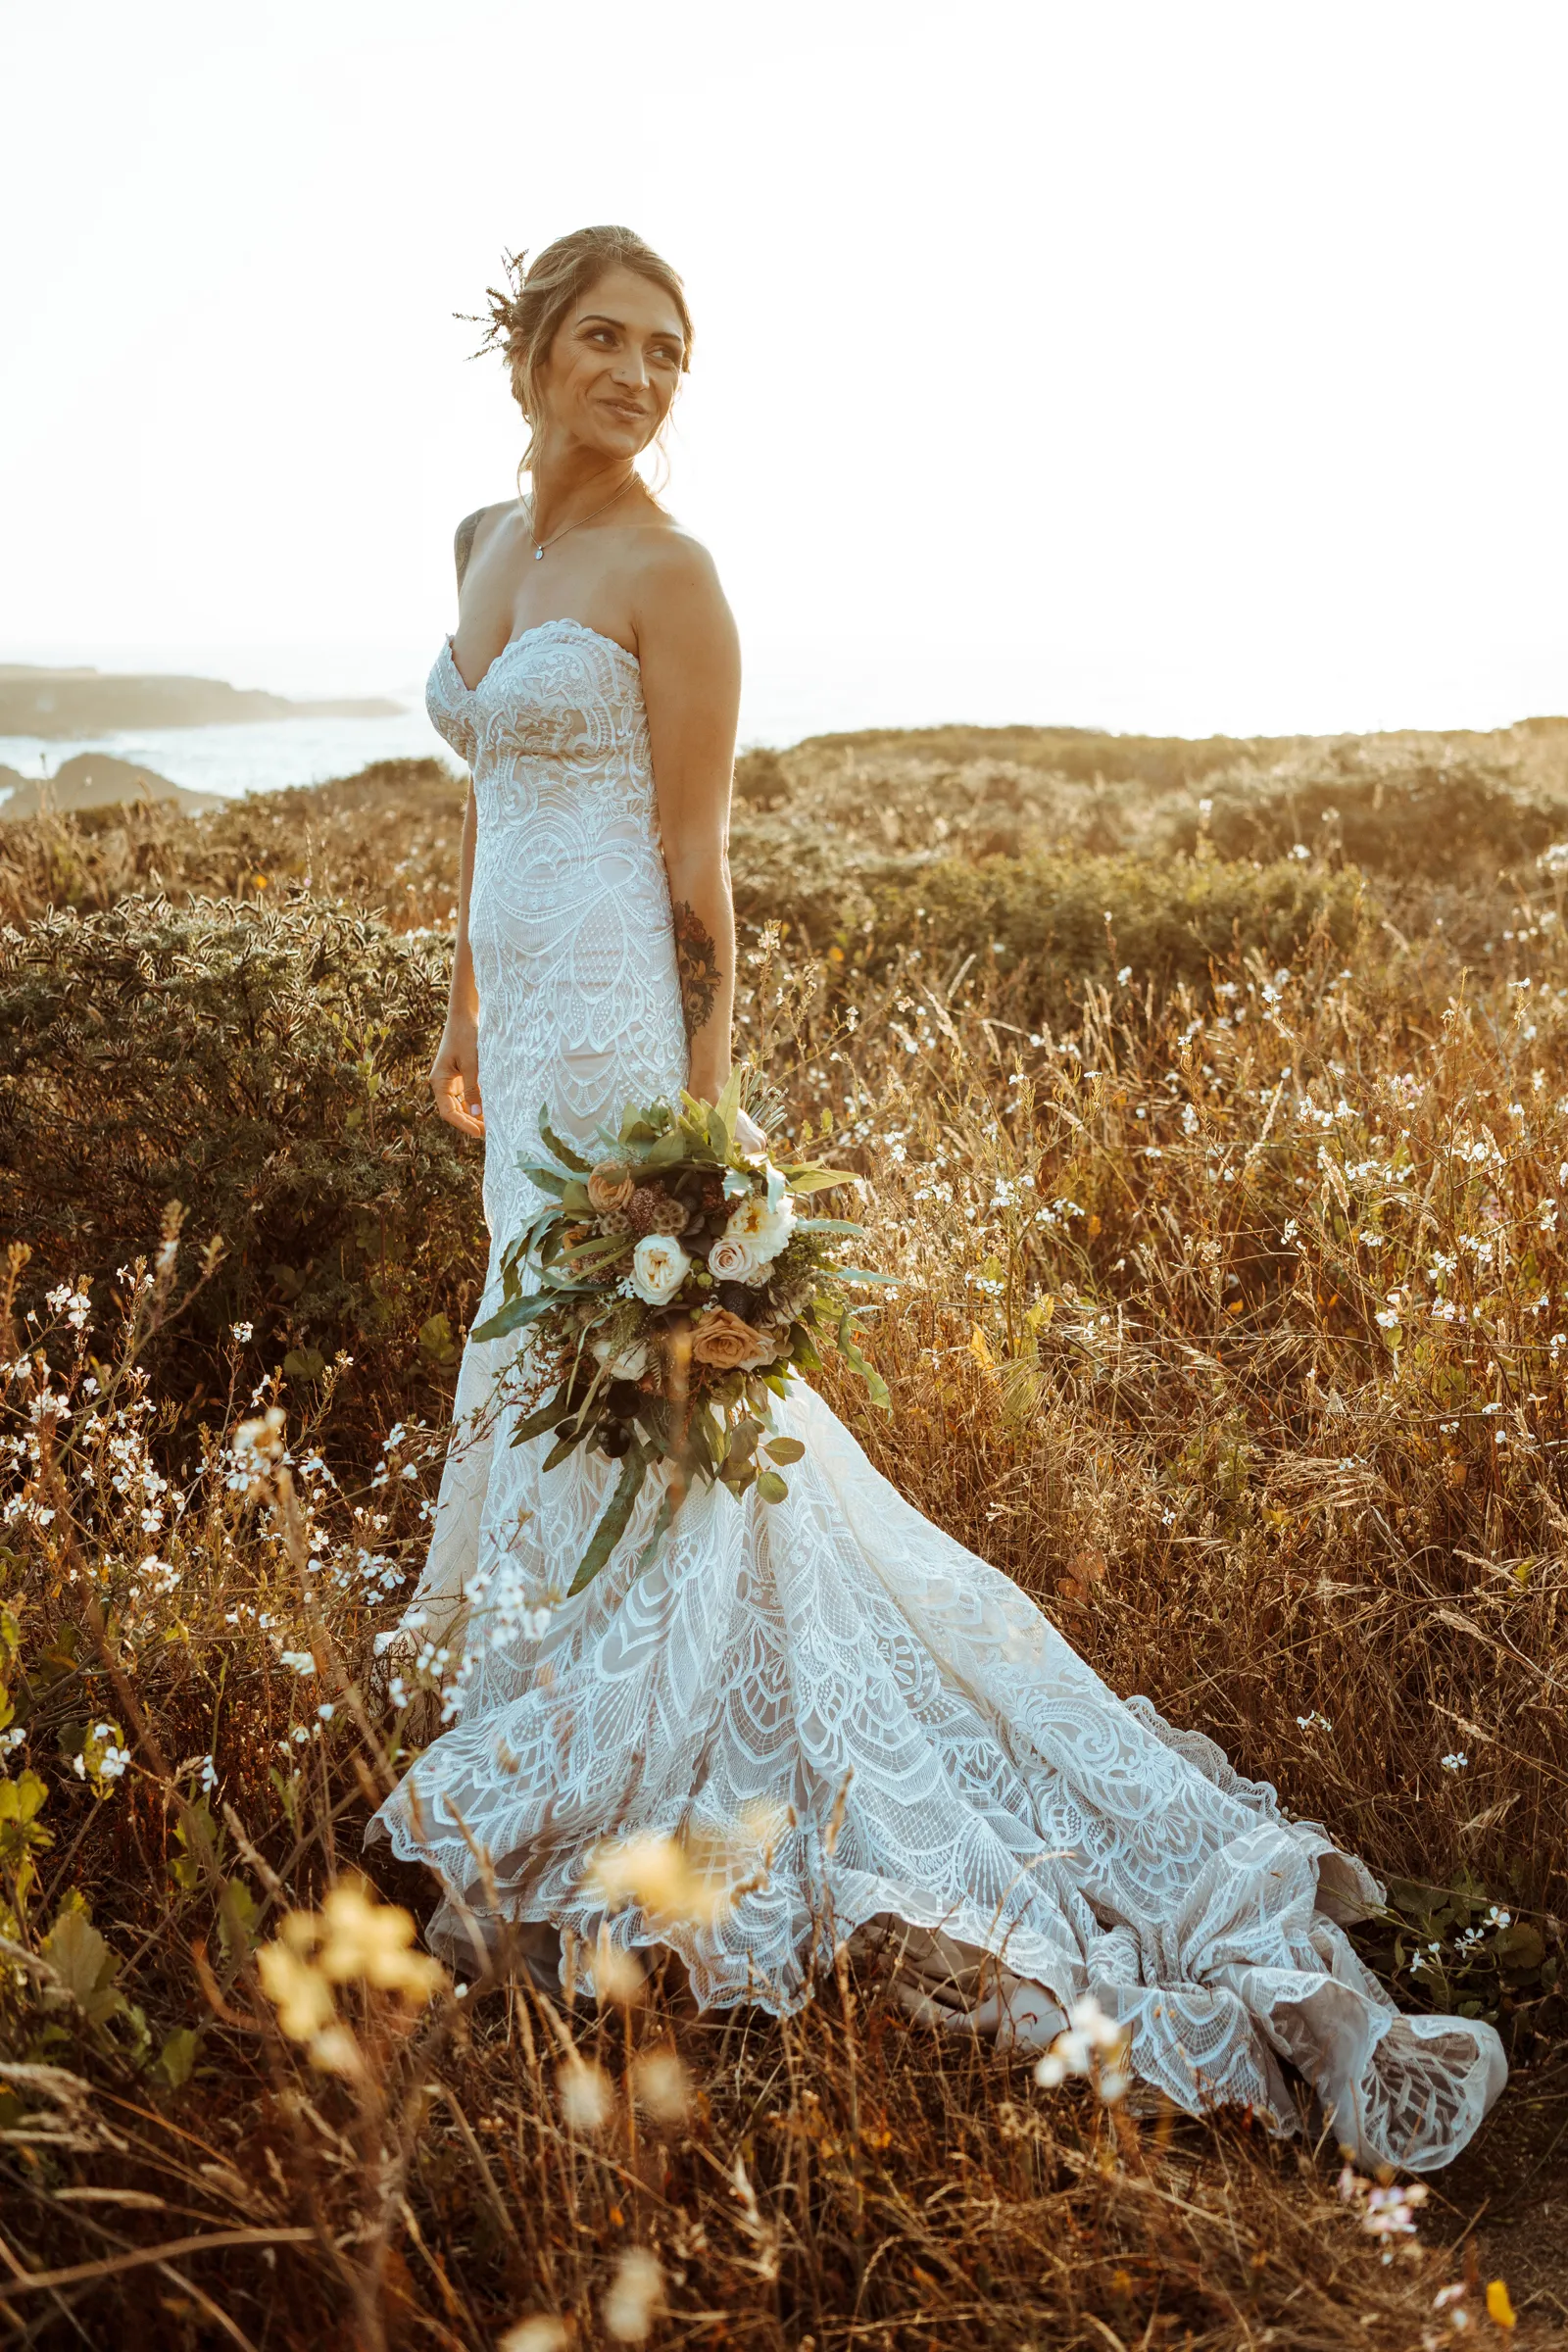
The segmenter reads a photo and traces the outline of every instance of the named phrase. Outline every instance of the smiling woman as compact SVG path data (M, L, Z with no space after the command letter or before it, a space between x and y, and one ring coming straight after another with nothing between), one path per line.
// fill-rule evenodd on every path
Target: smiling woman
M480 510L459 524L455 547L461 613L449 654L458 686L475 696L504 652L539 630L573 628L632 656L639 665L657 786L659 825L679 960L692 1090L714 1100L728 1075L735 939L727 861L728 808L739 696L739 659L734 624L707 551L678 526L635 469L638 457L659 441L690 359L693 327L680 277L629 228L603 225L574 232L547 248L528 269L512 256L504 289L492 289L484 347L502 350L530 435L519 470L530 473L530 495ZM477 812L471 798L466 827L459 933L451 1010L431 1078L441 1115L471 1135L483 1132L478 1055L478 1004L467 925Z

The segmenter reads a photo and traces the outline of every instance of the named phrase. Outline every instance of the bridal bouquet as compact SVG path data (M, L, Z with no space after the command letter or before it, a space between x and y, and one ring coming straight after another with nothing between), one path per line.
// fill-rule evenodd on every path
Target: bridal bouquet
M820 1346L835 1346L886 1410L889 1393L857 1345L855 1290L892 1279L841 1261L857 1222L802 1213L808 1197L858 1180L830 1167L744 1152L734 1141L742 1080L735 1072L715 1107L684 1093L679 1103L631 1107L600 1157L590 1160L556 1136L541 1114L540 1140L559 1164L524 1169L548 1202L505 1250L503 1303L472 1335L486 1341L527 1331L530 1341L512 1377L523 1379L529 1410L513 1433L514 1445L553 1432L547 1470L582 1446L622 1462L621 1475L569 1587L575 1594L600 1571L625 1527L649 1471L667 1463L670 1478L639 1568L651 1557L691 1484L715 1482L775 1503L789 1492L780 1469L801 1456L801 1442L772 1432L772 1403L798 1372L821 1368Z

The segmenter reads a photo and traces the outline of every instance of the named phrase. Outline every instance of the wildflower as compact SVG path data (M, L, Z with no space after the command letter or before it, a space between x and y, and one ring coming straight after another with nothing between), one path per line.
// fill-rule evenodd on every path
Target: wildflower
M240 1423L234 1432L233 1450L237 1460L250 1455L257 1467L279 1459L282 1453L285 1417L280 1407L272 1406L259 1417Z
M231 1337L241 1346L248 1345L254 1334L254 1324L248 1321L239 1321L230 1326Z
M1504 2281L1499 2278L1489 2281L1486 2297L1488 2315L1494 2325L1505 2329L1512 2329L1517 2324L1517 2318Z
M639 2343L646 2341L652 2329L653 2319L662 2300L662 2270L656 2256L648 2248L633 2246L623 2253L601 2309L607 2333L616 2342Z
M679 2058L669 2051L652 2051L639 2056L632 2069L632 2087L636 2102L658 2122L673 2125L683 2121L690 2109L692 2090L690 2078Z
M1443 1769L1450 1773L1458 1773L1467 1767L1469 1759L1464 1751L1456 1751L1446 1755L1441 1759Z
M746 1888L759 1883L758 1865L764 1868L780 1824L760 1814L755 1820L743 1820L733 1832L690 1832L684 1840L651 1831L605 1842L597 1849L590 1870L590 1880L610 1909L634 1902L653 1920L684 1920L707 1925L724 1914Z
M290 2039L309 2043L331 2024L336 2014L330 1985L318 1971L284 1942L272 1941L260 1946L256 1960L264 1991L276 2009L281 2029Z
M603 2069L575 2055L563 2063L558 2072L558 2092L564 2116L568 2128L576 2132L592 2132L603 2129L612 2120L614 2104L610 2079Z
M1366 2198L1362 2226L1369 2234L1381 2237L1414 2234L1416 2228L1415 2209L1426 2200L1430 2192L1424 2184L1408 2183L1369 2188Z
M1108 2104L1124 2094L1130 2079L1124 2067L1130 2043L1130 2031L1106 2015L1091 1992L1075 2000L1069 2012L1069 2029L1056 2037L1035 2068L1035 2080L1044 2087L1057 2087L1070 2074L1095 2077L1101 2096Z
M515 2324L499 2338L496 2352L566 2352L570 2340L564 2323L553 2314L534 2314Z
M316 1674L318 1665L312 1650L285 1650L280 1651L280 1663L301 1677Z

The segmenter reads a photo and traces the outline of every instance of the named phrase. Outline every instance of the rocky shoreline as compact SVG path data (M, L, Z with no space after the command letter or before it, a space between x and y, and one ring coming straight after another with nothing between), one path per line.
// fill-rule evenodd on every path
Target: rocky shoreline
M76 740L119 731L247 723L316 717L382 718L400 715L403 705L385 698L294 701L260 689L239 689L221 680L179 675L105 672L89 667L61 668L0 663L0 734Z

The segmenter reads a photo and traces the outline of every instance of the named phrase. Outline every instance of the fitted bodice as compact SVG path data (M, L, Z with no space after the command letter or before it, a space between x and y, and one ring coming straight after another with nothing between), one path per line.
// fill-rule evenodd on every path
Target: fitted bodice
M516 1163L539 1158L538 1122L543 1107L560 1132L587 1141L604 1121L617 1126L627 1100L667 1098L686 1081L687 1054L640 663L620 644L570 618L544 622L510 641L471 690L461 677L447 639L430 673L425 698L432 723L471 768L477 823L468 929L479 1000L479 1069L486 1128L485 1208L497 1241L510 1240L537 1196Z

